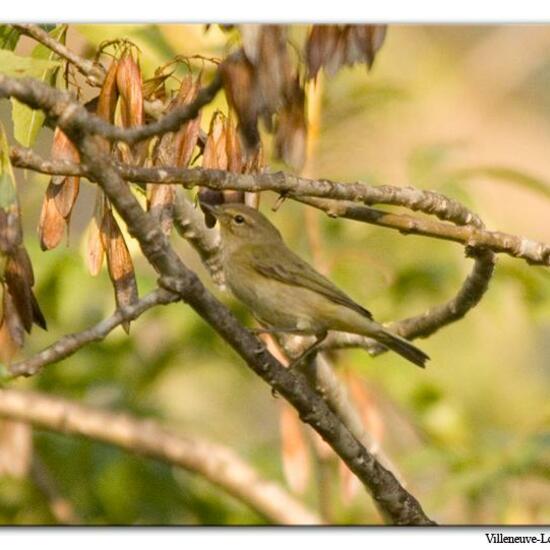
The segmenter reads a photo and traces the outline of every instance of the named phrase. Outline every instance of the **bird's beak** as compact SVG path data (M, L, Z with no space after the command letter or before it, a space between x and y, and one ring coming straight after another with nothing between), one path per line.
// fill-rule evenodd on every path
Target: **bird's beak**
M209 212L212 215L216 218L218 218L221 213L220 208L217 206L213 205L203 202L200 203L200 204L202 208Z

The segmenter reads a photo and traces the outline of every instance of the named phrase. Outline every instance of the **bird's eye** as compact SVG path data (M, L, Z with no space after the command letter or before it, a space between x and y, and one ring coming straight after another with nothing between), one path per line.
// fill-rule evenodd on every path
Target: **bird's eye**
M240 224L244 223L245 220L243 216L239 214L237 215L235 215L234 218L235 223Z

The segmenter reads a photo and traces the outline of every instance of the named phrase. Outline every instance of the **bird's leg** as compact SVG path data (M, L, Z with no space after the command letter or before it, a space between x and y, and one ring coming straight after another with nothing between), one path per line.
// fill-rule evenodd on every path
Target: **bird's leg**
M323 333L316 334L316 341L312 345L307 348L295 359L292 362L288 367L290 369L294 369L305 359L317 350L322 343L326 338L328 334L328 331L321 332Z

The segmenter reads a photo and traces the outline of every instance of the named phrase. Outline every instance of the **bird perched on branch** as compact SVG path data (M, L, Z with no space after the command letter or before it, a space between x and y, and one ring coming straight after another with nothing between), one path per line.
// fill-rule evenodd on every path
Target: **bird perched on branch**
M374 320L370 312L355 302L336 286L288 248L276 227L260 212L243 204L226 204L214 206L202 203L203 207L213 214L220 224L223 254L223 265L227 284L235 296L251 309L260 322L270 328L256 332L273 332L315 335L317 341L293 362L293 366L316 349L331 330L358 334L371 338L422 368L430 357L406 340L394 334Z

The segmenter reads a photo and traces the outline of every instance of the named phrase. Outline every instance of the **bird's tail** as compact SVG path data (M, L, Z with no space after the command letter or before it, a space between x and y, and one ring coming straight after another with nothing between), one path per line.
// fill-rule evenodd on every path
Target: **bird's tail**
M384 346L397 353L403 357L421 368L425 368L425 362L429 360L429 356L421 350L413 345L408 341L386 330L380 330L375 336L376 340L380 342Z

